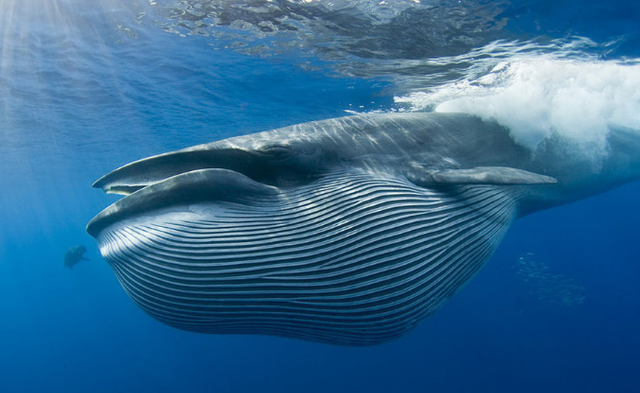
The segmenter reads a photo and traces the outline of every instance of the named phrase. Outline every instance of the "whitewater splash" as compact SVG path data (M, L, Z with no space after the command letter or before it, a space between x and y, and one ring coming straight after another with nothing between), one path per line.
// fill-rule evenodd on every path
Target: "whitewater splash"
M565 139L573 145L576 153L587 154L596 160L607 153L606 139L611 129L618 128L640 131L640 65L617 62L553 59L546 56L538 56L533 58L519 59L499 63L489 72L475 79L467 79L450 83L428 92L417 92L395 98L397 103L409 104L412 110L423 110L429 108L445 113L458 112L476 115L486 120L493 120L509 128L515 141L524 146L534 150L545 140L555 135Z

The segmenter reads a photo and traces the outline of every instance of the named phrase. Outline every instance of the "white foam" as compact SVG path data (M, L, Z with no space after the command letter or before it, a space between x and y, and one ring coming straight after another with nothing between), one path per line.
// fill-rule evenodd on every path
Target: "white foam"
M439 112L459 112L477 115L484 119L494 120L510 129L512 137L519 143L533 150L546 138L555 132L574 142L578 147L593 154L604 154L606 147L606 136L611 126L620 126L640 131L640 65L626 64L611 61L577 60L563 60L542 56L499 63L491 72L474 80L469 79L446 85L430 93L417 93L404 97L396 97L397 102L410 103L414 109L434 108Z

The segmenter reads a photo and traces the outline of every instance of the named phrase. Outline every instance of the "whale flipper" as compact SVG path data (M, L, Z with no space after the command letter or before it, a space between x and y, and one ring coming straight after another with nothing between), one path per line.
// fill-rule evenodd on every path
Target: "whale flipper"
M496 166L484 166L462 169L450 169L428 170L421 172L414 171L408 174L407 178L414 183L418 185L451 184L474 184L497 185L527 185L554 184L558 181L553 177L542 175L521 169L515 168Z

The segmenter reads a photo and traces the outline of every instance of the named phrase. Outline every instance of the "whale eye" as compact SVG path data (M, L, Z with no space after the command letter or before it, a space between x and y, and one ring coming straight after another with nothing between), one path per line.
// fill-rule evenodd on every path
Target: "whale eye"
M273 145L268 145L261 148L257 151L262 155L267 156L273 160L282 160L290 158L293 154L293 150L291 146L280 144L271 144Z

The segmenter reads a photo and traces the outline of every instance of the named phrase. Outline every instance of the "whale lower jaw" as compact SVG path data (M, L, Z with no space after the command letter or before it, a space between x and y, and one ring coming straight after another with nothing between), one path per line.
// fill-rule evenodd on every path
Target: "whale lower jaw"
M468 185L422 188L406 180L365 173L348 173L329 176L309 185L289 190L251 205L222 201L185 204L143 214L114 223L101 230L97 238L102 255L109 263L126 292L150 315L167 324L190 332L275 335L343 345L373 345L401 336L453 295L476 273L494 251L515 216L516 204L502 186Z

